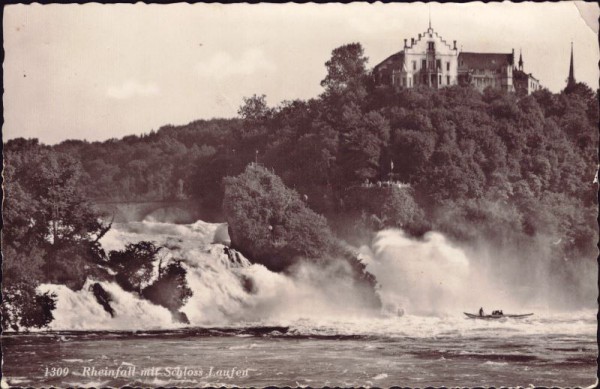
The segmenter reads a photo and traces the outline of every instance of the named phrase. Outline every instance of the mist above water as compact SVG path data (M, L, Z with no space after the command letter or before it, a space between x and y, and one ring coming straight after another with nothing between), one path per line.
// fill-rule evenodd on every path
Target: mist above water
M476 312L481 305L487 310L503 309L505 313L523 313L535 310L536 314L549 314L549 306L532 297L528 288L523 289L511 281L506 272L496 272L488 254L475 258L473 250L464 250L452 244L441 234L432 232L417 240L406 237L401 230L386 230L378 233L371 245L360 248L362 260L378 282L377 290L384 307L373 307L367 291L353 280L351 271L343 260L318 265L301 260L285 273L276 273L259 264L252 264L240 253L226 248L229 241L226 224L198 222L186 225L145 221L115 224L101 242L106 251L121 249L127 244L147 240L165 248L159 252L164 267L170 260L181 260L187 271L187 282L194 294L181 309L190 320L189 326L291 325L303 332L319 331L348 332L374 331L411 333L430 324L439 329L447 325L454 328L465 326L464 312ZM177 328L185 325L173 322L169 311L122 289L114 282L100 282L112 299L111 305L115 313L113 318L98 304L89 288L91 279L81 291L74 292L61 285L42 285L39 289L56 292L59 301L50 328L56 330L131 330ZM514 325L527 325L528 320Z
M475 245L460 247L438 232L429 232L421 239L408 238L400 229L389 229L377 233L371 245L361 247L369 271L374 274L381 285L380 293L385 305L399 305L408 313L423 315L442 315L460 312L476 312L480 307L489 312L496 309L502 309L504 313L547 312L567 311L595 307L597 291L595 284L596 262L589 259L556 259L557 252L550 238L542 236L529 239L523 246L498 248L482 240Z
M473 300L470 290L478 280L469 260L463 251L448 244L443 235L436 233L427 233L421 241L410 239L401 230L386 230L378 233L374 240L371 248L367 247L361 248L367 263L367 268L377 279L381 286L380 294L385 306L398 306L407 313L431 315L455 312L472 308L480 302Z

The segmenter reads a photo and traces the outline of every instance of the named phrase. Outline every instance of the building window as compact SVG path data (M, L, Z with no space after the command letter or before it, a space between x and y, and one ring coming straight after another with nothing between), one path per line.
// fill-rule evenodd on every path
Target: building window
M441 60L437 59L436 62L436 69L440 69L441 71Z
M412 61L412 65L414 71L415 69L416 71L417 67L416 61Z
M426 60L422 60L422 69L425 69L427 65Z
M430 60L429 63L429 69L434 69L434 65L433 67L434 64L433 60Z
M435 43L433 42L428 42L428 50L434 51L435 49Z
M442 83L442 76L440 75L438 75L438 85L441 85Z
M450 76L446 76L447 85L450 85Z
M446 65L446 70L449 71L450 71L450 62L447 62Z

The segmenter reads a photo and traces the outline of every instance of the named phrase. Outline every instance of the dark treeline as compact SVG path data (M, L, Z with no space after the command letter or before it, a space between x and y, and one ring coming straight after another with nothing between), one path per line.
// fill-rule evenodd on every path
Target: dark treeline
M306 196L311 209L328 216L368 207L368 213L378 215L377 206L356 200L365 183L392 180L409 184L411 195L425 215L412 221L416 232L432 227L451 233L458 238L469 238L469 230L448 227L445 219L461 218L481 222L495 209L508 208L516 214L505 218L528 235L538 232L564 234L568 231L587 229L592 225L583 220L584 210L595 206L595 191L591 181L597 166L597 141L598 105L597 94L582 83L557 95L543 89L526 98L488 88L483 94L469 87L454 87L442 89L394 89L371 86L361 44L350 44L336 49L327 63L327 76L321 83L325 90L319 99L288 101L273 109L267 105L265 96L247 97L239 111L240 119L197 121L180 127L166 126L150 134L102 142L67 141L50 148L79 161L81 168L79 184L88 199L137 201L193 198L203 203L206 209L220 210L223 195L222 178L240 174L248 163L256 160L282 178L285 184ZM7 154L31 144L19 139L10 141L4 146ZM386 224L402 225L410 229L405 220L388 220ZM575 215L563 215L570 208ZM557 220L544 220L554 214ZM496 230L495 222L487 226Z
M51 199L59 195L34 191L67 190L56 183L57 175L84 201L132 201L194 199L207 210L221 210L224 193L223 177L240 175L249 163L255 161L281 178L286 186L295 190L310 208L326 217L334 232L348 239L357 238L360 231L400 226L416 237L433 228L459 241L486 240L498 245L518 244L540 235L560 239L555 249L557 258L596 258L596 189L592 181L598 162L598 93L581 83L556 95L544 89L526 97L487 88L482 94L470 87L458 86L441 89L397 89L373 86L361 44L351 44L335 49L326 64L327 76L321 83L325 90L317 99L286 101L275 107L268 107L265 95L245 98L237 119L200 120L183 126L166 126L142 136L132 136L100 142L70 140L54 146L41 145L35 140L13 139L4 144L7 189L4 210L24 217L6 220L4 242L10 243L30 222L27 211L41 215L39 229L53 221L53 201L39 204L39 209L18 209L19 204L45 196ZM103 227L92 223L65 228L61 224L50 234L59 239L86 239L93 246ZM91 220L74 214L72 220ZM85 207L73 209L85 216ZM44 157L53 162L30 161ZM38 188L27 192L24 187Z

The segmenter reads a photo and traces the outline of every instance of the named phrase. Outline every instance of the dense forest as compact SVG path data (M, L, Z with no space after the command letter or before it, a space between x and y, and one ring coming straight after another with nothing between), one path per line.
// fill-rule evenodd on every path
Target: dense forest
M183 126L168 125L144 135L97 142L69 140L53 146L42 145L35 140L13 139L4 143L5 187L3 252L10 264L4 273L17 283L26 268L29 278L49 282L65 273L49 268L85 273L83 265L111 255L101 253L96 240L111 226L98 221L89 205L96 201L136 201L189 199L200 203L209 215L218 210L222 221L228 213L221 213L226 186L223 178L241 175L252 161L280 178L316 215L304 216L330 226L332 233L350 242L358 242L371 232L388 227L400 227L417 238L429 230L439 230L458 242L484 241L497 246L526 247L532 239L543 235L561 242L553 249L558 267L565 258L581 261L596 259L597 223L596 185L592 183L598 164L598 94L582 83L556 94L544 89L525 97L490 88L481 93L468 86L455 86L437 90L425 88L408 89L374 86L361 44L355 43L336 48L326 63L327 75L322 81L323 93L315 99L287 101L270 108L263 94L245 98L235 119L199 120ZM40 309L51 309L51 297L38 295ZM55 253L66 250L85 254L64 256ZM67 257L81 265L73 266L62 261Z

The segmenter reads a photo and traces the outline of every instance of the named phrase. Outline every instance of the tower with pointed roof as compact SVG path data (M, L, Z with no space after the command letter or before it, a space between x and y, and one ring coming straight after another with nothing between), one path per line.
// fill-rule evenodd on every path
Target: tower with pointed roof
M524 65L523 61L522 56L522 51L520 48L520 52L518 66L518 70L523 71L523 63Z
M528 95L540 89L541 87L538 80L530 73L526 73L524 69L524 62L522 56L522 51L520 51L518 66L513 69L513 82L514 88L516 93L521 96Z
M574 75L574 61L573 46L573 42L571 42L571 50L570 63L569 74L567 82L567 88L571 88L571 87L575 86L576 82Z

